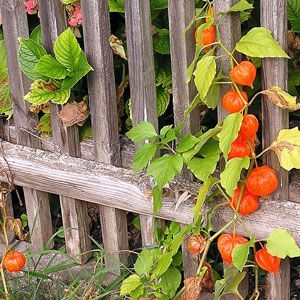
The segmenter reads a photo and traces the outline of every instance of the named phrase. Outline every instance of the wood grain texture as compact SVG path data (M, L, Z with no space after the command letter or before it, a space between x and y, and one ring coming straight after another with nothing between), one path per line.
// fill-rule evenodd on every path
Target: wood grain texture
M15 183L18 185L37 189L56 194L60 194L71 198L75 197L79 199L124 210L152 216L152 199L147 197L152 183L151 179L142 174L135 176L132 170L124 169L95 162L58 153L51 153L41 150L13 144L2 142L4 154L15 175ZM259 210L243 219L247 227L252 229L258 239L266 238L273 230L279 226L289 231L300 246L300 226L299 222L300 212L300 204L285 200L279 201L272 199L261 199ZM163 219L172 220L186 224L191 223L193 217L192 210L193 204L190 200L182 204L175 212L174 207L175 197L171 196L164 198L163 207L156 217ZM182 179L170 182L170 191L188 191L195 196L201 184ZM232 219L232 211L227 208L218 209L212 221L215 229L221 228ZM238 234L248 236L238 224L236 228ZM292 192L299 198L300 190L294 189ZM5 167L2 157L0 163Z
M284 50L287 50L287 0L276 0L274 1L261 1L260 11L261 19L261 25L272 31L274 37L279 43ZM271 103L266 97L262 97L262 113L263 147L268 147L277 136L281 128L288 128L289 124L288 116L288 112ZM288 60L283 58L267 58L262 60L262 83L264 89L276 85L285 90L287 89L288 73ZM281 271L279 276L275 276L271 274L267 274L266 281L266 298L282 300L290 299L290 270L289 261L287 258L281 265ZM288 198L289 193L288 172L281 168L275 153L269 152L265 157L265 162L276 171L280 183L276 192L270 197L280 199Z
M155 80L154 59L152 39L150 5L149 0L140 1L138 0L125 0L125 13L126 35L128 55L129 74L130 92L132 104L132 120L134 125L135 125L142 121L147 121L153 124L156 129L158 128L158 124L156 106L156 89ZM143 244L148 245L154 244L154 220L141 216L141 224L143 224L142 230ZM151 231L152 235L148 235Z
M195 26L192 26L187 32L185 36L184 33L187 26L194 17L195 9L195 2L192 0L183 1L169 0L168 14L169 18L170 41L171 49L172 79L172 87L174 120L175 126L186 120L186 125L183 132L184 135L197 132L200 127L200 110L198 106L190 115L185 117L184 112L195 97L196 93L196 89L192 79L189 84L186 83L187 73L187 69L194 57L195 47L194 34ZM184 271L186 278L196 274L197 268L197 262L191 254L186 249L186 240L182 247L183 249ZM184 172L185 177L192 179L193 175L185 169Z
M85 52L89 62L95 70L88 75L89 103L91 110L95 159L97 161L117 166L121 165L120 149L118 127L118 119L116 95L113 56L109 43L111 32L110 28L109 9L107 1L91 0L84 0L80 3L82 4ZM128 249L127 228L127 221L125 212L113 208L101 207L100 212L101 226L105 252L112 253L106 257L106 267L110 269L115 268L120 265L120 261L126 263L126 252L119 251Z
M225 47L231 52L235 46L237 42L241 37L241 29L240 18L239 13L230 13L222 16L222 20L219 28L221 40ZM221 15L218 16L219 13L226 11L240 0L213 0L215 15L218 22ZM228 75L231 69L231 65L227 56L225 56L218 59L219 64L218 67L222 70L223 74ZM219 101L218 107L218 120L222 121L228 114ZM220 94L221 96L230 89L230 85L220 85ZM224 50L220 47L218 47L217 55L221 55L225 54ZM236 52L235 57L239 62L241 58L241 55Z
M83 263L87 261L91 255L91 253L86 253L91 247L91 242L88 236L89 228L89 219L87 211L87 203L82 201L61 196L60 199L62 213L63 223L65 230L67 252L71 255L76 256L76 260L80 263ZM39 9L42 32L43 43L47 51L53 54L53 47L58 35L65 29L66 20L64 8L60 0L46 1L48 0L40 0L40 11ZM58 114L61 109L61 106L50 104L51 116L51 123L52 131L55 143L67 154L76 157L80 157L80 147L78 129L77 125L66 128L61 121ZM81 253L85 253L84 255L77 256Z
M200 112L199 108L194 110L190 115L185 118L184 116L184 112L196 95L196 89L192 79L189 85L186 83L187 73L187 69L194 57L195 45L194 36L195 26L192 26L187 32L184 40L184 33L185 29L192 19L195 11L195 5L193 0L181 1L173 0L169 0L169 6L168 10L170 37L171 52L172 74L172 89L173 101L174 121L176 126L185 119L187 123L184 134L193 133L198 132L200 125Z
M2 1L1 7L3 23L3 27L6 49L10 83L12 101L14 114L14 120L16 127L16 139L18 144L25 145L36 148L41 146L39 140L35 137L36 133L37 117L28 110L28 104L23 99L25 94L29 91L30 81L22 73L19 66L17 57L18 47L18 37L22 37L27 38L29 34L28 30L27 17L24 8L24 2L21 0ZM29 220L29 227L32 234L31 239L34 250L41 250L45 244L52 235L52 231L51 216L48 196L46 193L30 189L24 188L24 192L27 211L31 218ZM42 220L50 220L47 223L42 225ZM37 211L37 207L43 207L41 211ZM33 220L37 221L33 225Z

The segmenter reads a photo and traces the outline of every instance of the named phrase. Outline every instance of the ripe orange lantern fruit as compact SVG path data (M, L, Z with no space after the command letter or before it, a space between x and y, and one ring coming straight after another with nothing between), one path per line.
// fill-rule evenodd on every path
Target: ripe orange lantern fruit
M202 45L206 46L205 49L206 51L210 49L213 46L209 44L211 44L215 42L215 26L213 25L209 26L211 27L202 30L201 37L200 34L200 27L197 28L195 32L195 36L196 44L198 45ZM208 46L206 45L210 45Z
M230 113L234 113L238 112L244 108L245 106L245 102L248 102L248 97L246 93L247 92L241 91L242 99L239 94L235 89L231 89L230 91L226 92L222 98L222 105L226 110L226 111ZM243 100L244 98L244 102Z
M254 64L252 62L248 61L243 61L232 69L230 72L230 77L232 81L240 85L244 85L253 88L253 83L255 79L256 75L256 68Z
M255 259L258 265L264 270L271 273L278 274L278 269L280 265L281 259L268 253L266 248L263 248L261 249L255 253Z
M196 235L198 236L190 236L188 239L187 246L187 250L191 253L195 255L197 255L201 254L204 250L206 245L206 240L200 235Z
M12 250L5 255L3 262L4 267L6 268L8 272L18 272L23 269L26 263L26 258L24 254L16 250Z
M248 242L248 240L240 235L234 234L230 233L232 234L221 234L218 239L217 244L218 249L224 262L228 265L232 265L232 252L235 247L244 244Z
M267 197L277 189L278 183L277 175L273 169L266 165L265 166L259 167L252 169L246 181L246 186L248 190L256 196Z
M258 197L251 193L245 188L243 195L241 199L238 211L241 214L245 216L250 214L254 212L259 209ZM230 200L233 205L236 209L238 204L241 191L239 187L235 190L233 198L231 196Z
M244 139L240 137L238 137L231 145L230 151L228 155L228 158L229 160L233 158L240 157L252 157L252 152L248 143L247 139ZM255 150L254 141L250 139L250 143L253 150Z
M252 114L248 114L243 117L243 119L242 124L239 133L240 136L246 139L254 139L259 127L259 123L256 117Z

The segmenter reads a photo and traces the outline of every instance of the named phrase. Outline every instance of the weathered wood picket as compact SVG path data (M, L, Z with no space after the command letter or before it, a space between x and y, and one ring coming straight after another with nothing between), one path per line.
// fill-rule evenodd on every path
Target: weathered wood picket
M93 141L79 143L78 127L65 128L58 116L61 107L51 104L52 140L58 147L54 147L36 138L37 117L29 111L23 96L28 92L30 83L22 74L17 62L18 37L28 37L28 25L23 0L1 0L1 8L14 112L14 126L4 128L3 154L15 174L14 183L23 187L30 227L35 223L31 239L32 246L37 250L41 250L52 233L52 229L48 193L60 194L63 223L66 233L66 245L69 254L76 255L89 251L91 244L88 235L87 201L99 204L104 248L110 255L106 262L108 268L114 268L116 261L126 261L126 252L119 251L128 249L126 211L135 212L141 215L142 238L144 246L154 243L151 198L149 194L151 181L144 175L134 176L130 168L133 146L119 137L116 95L112 53L108 41L111 33L110 28L108 4L106 0L81 0L82 9L85 52L94 70L88 76L89 103L91 110L93 133ZM125 0L125 17L133 124L143 121L149 121L157 127L155 74L153 55L150 8L149 0ZM186 84L186 70L194 55L193 25L184 36L185 29L194 15L194 0L169 0L169 17L173 82L173 103L175 124L180 123L184 118L183 113L195 95L195 86ZM263 202L259 211L245 219L245 223L255 230L258 238L266 237L277 224L291 232L300 244L300 182L292 176L290 184L294 187L289 191L288 174L280 169L276 159L271 154L266 160L280 175L281 188L267 201ZM60 0L40 0L40 17L44 47L51 53L56 38L66 27L65 13ZM261 25L270 29L283 48L287 49L287 0L261 0ZM264 147L270 144L280 129L288 126L288 114L267 101L263 101L262 111ZM266 299L289 300L289 263L287 259L281 266L280 276L267 275ZM278 85L284 89L287 85L287 61L283 59L263 59L263 86ZM184 225L192 220L192 203L185 202L176 212L173 207L174 198L164 198L164 206L157 216L163 220L176 220ZM220 31L223 42L230 50L240 37L241 27L239 15L231 14L224 17ZM196 195L199 183L190 181L188 172L184 179L179 179L169 187L174 190L187 190ZM187 133L197 131L200 125L200 114L196 110L188 119ZM214 7L217 14L230 8L238 0L214 0ZM222 226L230 217L230 210L218 211L213 221L215 228ZM189 255L184 250L184 263L186 277L195 272L195 265ZM221 58L219 67L228 74L230 66ZM88 253L78 256L78 263L85 263L89 258ZM221 120L227 115L219 105L217 117ZM246 235L242 228L237 225L237 232ZM243 294L247 295L247 281L243 288ZM221 94L226 92L222 86Z

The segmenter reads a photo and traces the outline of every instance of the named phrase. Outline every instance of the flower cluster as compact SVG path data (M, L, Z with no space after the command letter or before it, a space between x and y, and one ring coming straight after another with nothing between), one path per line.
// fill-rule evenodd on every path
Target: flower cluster
M72 27L80 26L82 23L82 14L80 2L74 2L66 7L68 14L68 24Z
M38 11L39 0L28 0L30 1L25 1L24 3L26 8L26 12L29 14L36 14Z

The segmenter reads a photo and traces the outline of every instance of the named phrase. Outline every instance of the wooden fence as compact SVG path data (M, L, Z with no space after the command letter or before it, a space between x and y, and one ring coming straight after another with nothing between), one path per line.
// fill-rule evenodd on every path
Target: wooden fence
M29 37L28 26L23 0L2 0L1 7L14 112L14 126L4 128L5 139L2 143L3 152L11 170L15 173L14 182L23 187L30 229L35 219L34 230L31 237L32 247L37 250L41 249L52 234L52 229L48 193L59 194L65 231L67 251L71 256L86 252L92 247L88 234L87 201L99 204L104 249L115 258L106 260L106 266L113 267L115 260L125 261L126 255L121 250L128 250L126 211L140 213L143 245L148 245L154 242L151 198L149 194L152 182L144 175L134 176L130 164L134 150L132 145L123 137L119 137L117 107L112 53L108 41L111 34L108 4L106 0L81 0L85 51L94 70L88 76L89 103L91 110L93 133L93 142L89 141L79 144L78 127L65 128L57 115L62 107L51 104L52 141L58 147L34 137L37 117L28 110L28 106L22 98L29 91L30 81L23 76L17 62L18 37ZM156 111L156 90L149 0L125 0L125 14L133 124L146 120L158 127ZM193 84L186 85L186 70L194 55L194 28L189 29L184 42L183 33L194 14L194 0L169 0L169 24L171 43L174 118L176 125L184 119L183 113L196 94ZM300 182L294 176L288 184L288 174L279 167L277 161L271 153L267 158L268 162L280 176L280 188L268 201L264 201L259 211L245 218L245 223L255 230L258 238L264 238L276 227L285 227L300 244ZM40 0L40 17L44 46L51 54L56 37L66 28L65 12L60 0ZM261 14L261 25L270 29L283 48L287 49L287 0L261 0L260 4ZM280 129L288 126L288 114L268 101L263 101L262 109L263 144L267 145L274 139ZM266 299L290 300L289 277L289 261L285 260L281 265L280 275L267 274ZM287 59L263 59L262 73L263 86L278 85L283 88L287 88ZM163 207L157 216L162 219L173 220L186 224L192 221L192 203L186 202L174 211L174 196L168 196L164 201ZM223 43L230 49L240 39L241 27L238 13L225 16L220 29ZM172 183L169 188L175 192L187 191L196 195L199 183L191 182L187 177ZM231 212L223 209L217 212L213 222L216 229L231 218ZM238 0L213 0L216 14L230 8ZM198 131L200 118L196 111L189 117L186 133ZM193 274L195 267L191 258L184 249L185 276ZM224 74L228 74L229 68L227 61L221 58L220 66ZM220 105L217 116L221 121L226 114ZM89 253L78 257L79 263L85 263L89 257ZM237 231L246 236L241 227L237 227ZM245 282L243 294L247 295ZM5 166L3 156L0 161Z

